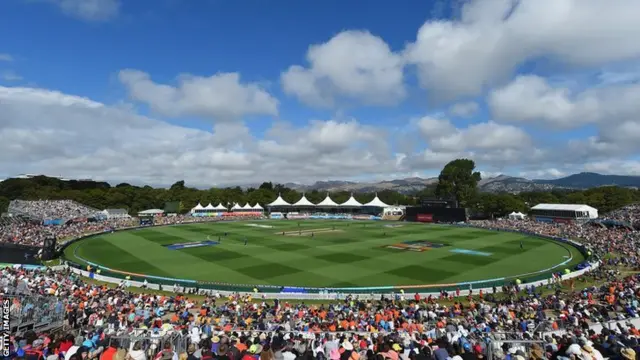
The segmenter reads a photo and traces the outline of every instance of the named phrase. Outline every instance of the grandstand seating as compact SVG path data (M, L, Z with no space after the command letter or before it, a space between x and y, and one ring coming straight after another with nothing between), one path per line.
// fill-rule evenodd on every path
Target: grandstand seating
M72 219L93 217L98 215L100 211L95 209L71 200L38 200L32 201L18 200L14 200L9 203L8 213L23 216L27 216L34 219L43 220L60 220L64 221Z
M527 221L502 220L472 222L471 226L497 228L578 239L602 258L601 266L562 288L558 283L538 288L516 284L505 284L502 290L506 295L484 294L474 298L444 292L438 297L421 298L416 294L388 294L381 300L361 300L347 296L342 302L326 305L256 302L255 294L237 294L226 298L214 293L201 297L190 294L163 295L131 293L125 280L116 290L87 282L63 269L32 270L21 268L0 268L0 297L11 297L16 335L12 340L12 350L16 355L25 352L60 353L69 355L87 352L90 358L103 354L128 354L131 359L153 358L176 358L178 353L194 358L267 359L321 358L335 360L382 359L478 359L487 358L519 360L564 357L583 360L598 360L607 357L635 360L640 299L639 284L638 232L626 228L571 224L550 224ZM635 223L637 208L632 207L606 215L610 219ZM46 322L57 328L63 316L67 337L58 339L42 324ZM213 220L178 216L156 219L161 224ZM82 222L72 237L97 230ZM96 229L133 225L104 222ZM597 325L621 320L621 324L610 331L611 326ZM571 292L569 287L579 286L581 291Z

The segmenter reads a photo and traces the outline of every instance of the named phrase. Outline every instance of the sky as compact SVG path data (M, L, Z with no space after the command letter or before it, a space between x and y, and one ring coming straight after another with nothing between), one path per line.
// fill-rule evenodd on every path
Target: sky
M327 0L323 1L263 0L5 0L0 1L0 179L26 173L165 186L183 178L189 186L203 187L259 183L263 181L310 183L320 180L376 181L386 179L436 176L446 163L457 158L471 158L485 177L503 174L533 178L556 178L583 171L640 176L640 2L633 0L531 0L435 1Z

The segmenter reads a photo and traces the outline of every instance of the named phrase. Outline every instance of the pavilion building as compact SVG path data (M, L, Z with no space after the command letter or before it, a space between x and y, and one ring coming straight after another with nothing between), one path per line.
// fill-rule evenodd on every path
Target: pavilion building
M377 193L376 192L374 199L362 205L361 212L364 213L374 215L378 215L383 214L384 210L385 209L389 207L389 205L381 201L378 197Z
M276 212L280 212L285 213L289 212L292 208L292 205L286 201L281 197L280 193L277 198L272 202L269 204L267 204L267 208L271 213Z
M359 213L363 206L363 204L358 201L354 198L353 193L352 193L349 199L343 203L339 205L340 212L347 213Z
M262 213L264 212L264 208L258 203L256 203L255 206L252 207L252 210L253 212Z
M327 195L324 200L317 204L316 205L317 212L318 211L330 213L334 213L338 211L336 210L339 210L339 204L338 204L330 198L330 196L327 192Z
M305 194L303 193L302 197L295 203L291 205L292 211L296 211L302 213L310 213L314 212L316 208L316 204L314 204L307 199Z
M199 214L203 212L204 208L199 202L195 207L191 209L190 213L193 215L194 214Z

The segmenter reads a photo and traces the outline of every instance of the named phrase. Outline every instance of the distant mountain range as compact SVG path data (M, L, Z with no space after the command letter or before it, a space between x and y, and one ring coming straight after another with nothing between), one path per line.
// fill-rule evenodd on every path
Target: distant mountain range
M330 181L318 181L311 185L304 185L293 183L288 183L284 186L301 191L309 191L314 190L331 192L342 191L347 191L356 193L373 192L387 190L391 190L407 194L417 192L424 189L427 186L437 184L438 178L425 178L413 177L403 179L375 182Z
M610 185L623 187L640 188L640 176L605 175L594 173L585 172L551 180L529 179L504 175L482 179L479 183L479 191L490 192L503 192L516 193L530 191L548 191L554 189L584 189ZM421 190L426 186L436 186L438 178L425 178L413 177L403 179L375 182L329 181L319 181L311 185L304 185L293 183L288 183L284 186L301 191L312 191L312 190L333 192L338 191L361 192L373 192L387 190L391 190L407 194L414 193Z

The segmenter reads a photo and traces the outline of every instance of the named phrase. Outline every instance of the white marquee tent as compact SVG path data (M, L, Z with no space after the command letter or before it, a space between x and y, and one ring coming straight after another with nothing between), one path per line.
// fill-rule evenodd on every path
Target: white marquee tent
M193 213L197 210L203 210L204 208L199 202L195 207L191 209L192 214Z
M164 210L160 209L147 209L149 210L140 211L138 214L138 216L155 216L164 214Z
M386 208L390 205L388 205L380 200L377 195L377 193L376 192L375 198L371 201L363 205L366 207L377 207Z
M254 205L252 209L258 211L262 211L264 210L262 206L258 203L256 203L255 207Z
M303 194L300 200L299 200L291 206L294 207L316 207L316 205L311 202L306 198L305 194Z
M240 204L236 203L235 203L233 207L232 206L231 210L234 211L242 210L242 207L238 205Z
M223 203L219 203L215 208L217 210L226 211L227 209L226 207L221 204Z
M271 207L288 207L292 205L290 204L283 199L282 198L280 194L279 194L276 200L266 206Z
M525 215L519 212L513 212L509 214L508 217L511 220L520 220L524 219Z
M340 206L330 198L329 194L327 194L326 198L315 206L321 208L337 207Z
M248 203L246 203L245 206L242 207L242 210L253 210L253 207Z
M203 209L206 210L215 210L215 207L210 203Z
M362 207L363 205L354 198L353 194L351 194L351 196L348 200L338 206L342 207Z

